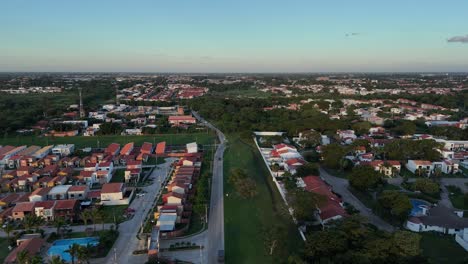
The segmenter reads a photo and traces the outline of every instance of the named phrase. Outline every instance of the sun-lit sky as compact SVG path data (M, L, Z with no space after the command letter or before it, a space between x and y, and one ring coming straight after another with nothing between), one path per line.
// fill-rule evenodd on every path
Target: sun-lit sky
M468 0L394 0L390 1L362 0L329 0L325 1L311 0L234 0L164 0L141 1L97 0L92 1L6 0L0 2L0 71L134 71L157 72L291 72L364 71L468 71Z

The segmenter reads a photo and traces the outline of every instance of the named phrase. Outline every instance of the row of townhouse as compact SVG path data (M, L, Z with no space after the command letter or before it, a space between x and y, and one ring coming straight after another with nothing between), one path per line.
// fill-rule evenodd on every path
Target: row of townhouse
M167 186L167 193L163 194L162 199L162 204L158 205L158 212L156 216L157 220L156 226L159 230L161 237L169 237L181 235L186 230L176 230L176 224L189 224L192 210L192 206L190 202L191 198L195 195L195 191L194 187L196 184L200 174L201 164L201 153L197 153L180 158L178 162L174 164L174 169Z
M91 190L85 185L60 185L53 187L46 187L37 189L31 193L17 194L19 193L12 193L5 196L0 199L0 206L2 210L0 213L1 220L21 220L29 214L34 214L39 217L41 217L48 221L52 221L56 217L61 217L72 222L77 220L81 209L81 202L85 200L98 201L103 205L124 205L129 203L133 191L126 189L123 183L108 183L103 185L101 190Z

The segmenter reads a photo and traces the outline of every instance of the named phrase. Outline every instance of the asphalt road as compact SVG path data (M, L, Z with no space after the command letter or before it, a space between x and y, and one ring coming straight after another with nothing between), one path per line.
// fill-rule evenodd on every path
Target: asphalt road
M131 220L124 222L119 225L119 236L112 249L106 258L93 260L92 263L124 264L131 263L143 263L147 261L147 254L134 256L133 251L137 249L143 249L146 241L138 240L136 236L148 212L152 207L156 196L161 188L162 188L159 180L160 178L162 183L168 175L170 168L171 161L158 165L158 168L154 170L150 178L153 179L153 184L143 188L146 193L144 197L136 198L131 203L130 207L136 210L134 216Z
M320 176L329 184L333 187L333 191L340 194L342 197L343 201L348 203L352 205L361 212L359 213L366 217L370 223L382 230L389 231L393 231L394 227L383 220L379 217L373 213L371 209L367 207L347 189L349 185L348 180L330 175L329 173L324 170L325 169L320 168Z
M209 216L207 235L207 242L206 259L209 264L218 262L218 250L224 250L224 218L223 185L223 159L226 143L226 139L224 135L221 131L198 115L199 114L193 111L193 115L201 122L216 132L220 143L218 146L214 155L213 169L213 173L211 185L212 186Z

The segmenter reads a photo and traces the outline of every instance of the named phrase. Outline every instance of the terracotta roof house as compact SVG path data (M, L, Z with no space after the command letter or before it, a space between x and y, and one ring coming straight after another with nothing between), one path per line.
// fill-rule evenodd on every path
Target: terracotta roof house
M173 125L188 124L194 124L196 123L196 119L190 115L184 115L180 116L169 116L168 119L169 124Z
M130 196L126 196L126 191L125 187L123 183L105 183L107 184L103 184L103 186L101 190L101 204L106 205L122 205L129 204L129 200Z
M50 200L46 201L41 201L35 202L35 206L34 210L35 214L37 217L41 217L46 220L48 221L52 221L54 218L53 210L55 205L56 201L53 201Z
M148 142L144 142L140 150L140 153L148 154L152 154L153 150L153 144Z
M32 238L24 241L19 244L19 246L12 250L6 258L4 262L6 264L12 264L17 263L18 259L17 258L19 252L26 251L28 252L28 256L33 257L31 256L40 255L45 246L45 240L44 240L40 238Z
M307 176L302 179L305 185L305 190L316 193L322 195L326 198L326 202L322 206L318 207L318 217L321 223L322 224L326 224L328 221L342 218L348 216L342 205L341 199L335 194L331 191L331 187L326 184L320 177L316 176Z
M111 144L106 148L104 152L112 156L114 156L118 155L118 154L120 150L120 145L116 143L113 143Z
M132 151L134 148L134 143L132 142L125 144L124 146L120 152L120 155L130 155Z
M86 171L82 170L84 171L80 171L80 173L78 177L76 177L80 180L84 181L86 184L91 185L96 182L96 172L94 171Z
M34 212L34 207L35 203L33 202L25 202L16 204L13 209L12 214L13 219L17 220L21 220L27 215L33 214Z
M68 190L68 199L71 199L84 200L87 198L88 186L84 185L74 185L76 186L71 186Z
M80 204L77 200L73 199L70 199L66 200L57 200L53 209L54 218L58 217L62 217L66 220L73 222L78 218Z
M161 155L165 154L166 147L166 143L164 140L163 142L159 142L156 147L156 151L155 151L157 155Z
M49 192L52 188L48 187L46 188L39 188L33 191L29 196L29 201L34 202L43 201L47 200L47 196Z
M43 188L48 187L49 183L53 178L48 176L44 176L46 177L39 178L33 185L33 188L37 189L38 188Z
M163 195L163 201L165 205L182 205L184 201L184 194L182 194L175 192L170 192Z
M32 174L35 170L35 168L31 166L22 166L24 167L20 167L16 169L16 176L19 176L17 177L27 174Z
M17 193L10 193L0 199L0 206L3 208L9 207L15 205L17 201L23 196Z

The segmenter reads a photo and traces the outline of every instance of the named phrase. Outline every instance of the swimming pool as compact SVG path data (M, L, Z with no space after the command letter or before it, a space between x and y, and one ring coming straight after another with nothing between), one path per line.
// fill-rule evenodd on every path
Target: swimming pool
M412 208L410 214L410 216L418 216L422 215L423 211L423 207L425 206L429 207L430 203L427 202L422 200L414 199L410 199L411 205L412 203Z
M83 237L85 238L64 239L55 241L52 245L47 252L48 256L52 256L56 255L60 256L63 260L70 262L71 260L71 255L66 252L72 244L78 244L84 246L88 245L94 246L98 244L99 242L99 238L97 237Z

